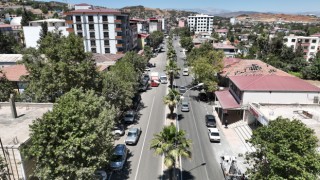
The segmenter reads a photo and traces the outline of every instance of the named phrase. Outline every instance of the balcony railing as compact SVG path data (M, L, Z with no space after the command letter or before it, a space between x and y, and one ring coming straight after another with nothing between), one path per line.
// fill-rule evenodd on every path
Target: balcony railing
M123 47L123 45L121 44L116 44L116 47Z
M116 36L116 39L122 39L122 36Z
M121 20L114 20L114 23L119 24L123 23L122 22Z
M120 28L115 28L115 31L120 31L121 33L122 29Z
M70 32L68 33L74 32L74 29L72 28L66 28L66 31Z
M73 20L66 20L66 24L73 24Z

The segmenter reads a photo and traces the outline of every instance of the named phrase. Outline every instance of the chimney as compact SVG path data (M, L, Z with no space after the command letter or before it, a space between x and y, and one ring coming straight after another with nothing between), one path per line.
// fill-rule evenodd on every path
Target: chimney
M10 94L10 98L9 101L11 109L11 113L13 118L17 118L17 113L15 103L15 99L14 94Z

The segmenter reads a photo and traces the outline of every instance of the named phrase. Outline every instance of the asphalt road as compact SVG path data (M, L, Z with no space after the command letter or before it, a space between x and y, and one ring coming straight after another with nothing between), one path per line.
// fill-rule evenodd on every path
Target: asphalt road
M145 92L141 93L142 101L139 109L138 110L138 115L139 115L137 123L129 126L130 127L134 126L141 127L142 131L138 144L135 146L127 146L130 150L126 165L125 166L122 171L117 172L113 172L113 173L110 179L115 180L121 180L125 179L136 180L151 180L162 179L163 172L162 159L160 156L154 155L154 151L150 149L150 143L152 138L155 133L159 133L162 129L164 125L165 121L165 106L163 103L163 98L166 94L166 84L160 84L160 87L152 87ZM156 67L152 68L151 67L151 71L156 71L161 72L165 69L166 61L166 52L161 52L154 58L149 61L152 63L156 63ZM124 143L124 138L127 136L125 135L115 143Z
M183 96L189 100L190 104L190 112L181 112L179 108L179 118L178 120L179 128L185 130L188 138L192 140L193 143L192 148L192 156L191 160L186 159L182 159L182 174L180 179L186 180L187 179L212 180L219 180L224 178L220 165L219 157L226 153L226 148L229 148L224 135L220 132L221 139L221 143L210 143L208 136L208 130L205 124L205 120L204 118L206 114L212 114L213 109L208 103L202 102L197 100L197 96L199 92L195 90L190 90ZM191 84L192 80L191 76L181 76L180 78L175 80L176 86L187 86L192 87ZM177 54L178 60L178 64L182 69L184 65L184 61L182 59L184 56L178 43L178 39L174 40L174 44Z

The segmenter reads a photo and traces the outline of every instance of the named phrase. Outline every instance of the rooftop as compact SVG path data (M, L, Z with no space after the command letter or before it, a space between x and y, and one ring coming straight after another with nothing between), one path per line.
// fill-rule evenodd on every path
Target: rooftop
M26 65L22 65L21 64L17 65L14 65L6 67L5 67L2 69L6 76L9 81L20 81L20 79L21 77L29 74L25 66Z
M100 71L102 71L106 69L110 66L114 65L117 61L123 57L124 57L124 54L100 54L94 53L93 55L93 59L94 58L96 63L99 68Z
M67 15L76 14L84 13L87 14L95 14L99 13L106 14L121 14L121 12L117 10L113 9L106 9L102 8L99 8L95 9L79 9L64 13Z
M229 78L240 90L247 91L278 91L299 92L319 92L320 94L320 88L317 87L303 80L296 77L285 76L269 75L252 75L250 76L230 76Z
M17 145L24 142L29 139L29 125L32 124L32 121L38 118L42 117L42 115L52 109L53 108L49 106L45 106L41 104L36 106L26 105L19 105L17 102L16 106L18 118L15 118L15 119L11 117L11 113L10 106L6 105L2 105L5 103L1 103L0 124L0 135L3 145Z
M228 29L216 29L215 32L220 33L227 33L228 31Z
M23 56L22 54L0 54L0 62L14 62L21 61Z
M38 22L38 23L49 22L65 22L65 20L61 19L45 19L43 20L29 21L29 23Z
M75 4L75 6L91 6L91 5L84 3L80 3L82 4Z
M213 48L216 49L236 49L236 47L232 45L225 44L221 43L213 43Z

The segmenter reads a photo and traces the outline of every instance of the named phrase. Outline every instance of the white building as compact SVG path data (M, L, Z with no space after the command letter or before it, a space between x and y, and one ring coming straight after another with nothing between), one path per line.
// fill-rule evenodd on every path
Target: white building
M224 43L213 43L213 47L215 50L219 50L224 52L226 58L227 57L232 58L236 56L238 53L237 48L235 46L226 44Z
M304 36L296 36L292 34L288 36L285 36L284 39L284 44L288 47L292 47L295 51L300 45L303 50L305 59L309 60L311 58L315 56L316 54L320 49L320 38L316 36L308 36L310 37Z
M61 32L63 36L64 35L68 37L69 33L67 30L68 27L66 25L65 20L59 19L46 19L44 20L30 21L29 24L29 26L23 26L23 31L25 40L25 44L27 48L34 47L32 48L37 48L38 45L37 42L40 38L40 33L42 29L41 25L46 22L48 23L48 30L49 32L54 31L56 30Z
M207 32L211 34L213 29L213 17L215 16L211 16L202 14L197 14L199 15L192 16L188 16L187 22L191 32L194 31L196 34L202 32Z
M80 9L68 12L66 12L67 18L66 22L68 26L68 31L74 33L79 36L83 37L83 41L86 52L99 53L103 54L108 53L115 54L120 53L124 53L132 49L129 42L130 34L130 26L128 16L128 14L121 13L120 11L112 9L101 9Z

